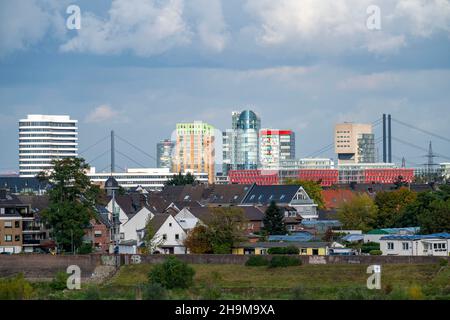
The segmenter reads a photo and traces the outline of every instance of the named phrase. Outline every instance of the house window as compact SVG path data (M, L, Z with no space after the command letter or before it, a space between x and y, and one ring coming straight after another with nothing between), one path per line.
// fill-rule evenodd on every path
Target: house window
M300 251L301 254L307 254L307 249L302 248Z
M169 227L172 227L172 223L169 223Z
M12 221L5 221L4 226L6 228L12 228Z
M15 235L15 240L16 242L20 241L20 235Z
M102 235L102 231L100 230L95 230L94 235L96 237L101 237Z
M4 241L7 242L12 242L12 235L5 235L4 237Z
M167 240L167 234L163 234L163 237L162 235L163 240Z
M120 233L120 239L123 239L121 240L125 239L125 237L124 233Z
M5 208L0 208L0 214L5 214Z
M20 228L20 221L15 221L15 228Z
M179 234L175 234L175 239L178 240L179 240Z
M403 242L402 245L402 249L405 250L409 250L409 243L407 242Z
M394 243L392 242L388 242L387 245L387 249L390 250L394 250Z

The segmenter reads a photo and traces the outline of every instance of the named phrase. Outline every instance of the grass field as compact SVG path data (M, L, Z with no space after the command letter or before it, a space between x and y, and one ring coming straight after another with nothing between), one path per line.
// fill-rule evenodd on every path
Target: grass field
M443 267L431 264L415 265L382 265L382 290L367 290L366 281L369 276L366 272L367 266L361 265L307 265L292 267L270 269L266 267L251 267L236 265L192 265L196 272L193 287L185 290L172 290L168 292L168 299L359 299L450 299L450 266ZM87 298L114 299L135 299L140 296L138 288L146 285L148 280L148 273L153 266L146 264L125 266L111 279L99 287L95 286L87 286L80 292L67 292L60 298L83 299Z

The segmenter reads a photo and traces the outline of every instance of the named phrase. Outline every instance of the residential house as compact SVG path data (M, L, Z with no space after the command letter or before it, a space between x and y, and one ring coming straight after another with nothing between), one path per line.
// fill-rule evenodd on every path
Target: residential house
M184 241L187 237L187 233L172 215L166 214L155 214L149 222L154 234L152 241L156 248L153 253L168 254L184 254L188 252L184 245ZM143 246L145 237L147 231L145 228L138 231L139 238L138 240L139 246Z
M109 212L105 207L101 206L96 206L96 210L94 218L90 220L89 226L85 230L85 235L83 240L92 244L94 252L105 253L110 253L111 238L112 224L108 218Z
M407 227L405 228L388 228L374 229L369 231L365 234L364 235L364 239L362 240L366 243L369 242L373 242L380 243L380 239L385 236L390 235L414 235L419 233L420 229L419 227Z
M29 210L29 206L23 205L19 199L14 195L10 194L9 195L5 189L1 189L0 192L0 253L4 252L13 254L22 252L22 239L23 235L22 228L22 214L26 214Z
M450 256L449 246L450 248L450 233L437 233L436 234L424 235L391 235L380 237L380 248L383 255L410 256L439 256L446 257Z
M253 205L258 206L268 206L272 201L276 202L278 206L286 207L288 206L295 209L302 219L307 220L318 219L317 206L302 187L298 185L259 185L253 184L250 189L242 201L240 205L245 206Z

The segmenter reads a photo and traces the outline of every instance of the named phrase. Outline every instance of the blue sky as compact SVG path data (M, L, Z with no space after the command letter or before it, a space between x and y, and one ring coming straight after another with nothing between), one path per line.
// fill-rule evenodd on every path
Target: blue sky
M334 124L341 121L372 122L380 118L383 112L391 113L393 117L445 137L450 137L449 115L450 103L450 6L449 0L322 0L241 0L96 0L70 1L32 0L1 0L0 9L0 172L18 170L17 121L29 113L69 114L80 122L80 151L108 134L111 129L154 156L156 141L170 136L178 121L204 120L222 130L231 127L231 111L251 108L261 116L263 127L292 129L296 132L298 156L307 156L332 142ZM432 139L435 152L450 157L450 144L443 140L423 134L394 123L393 136L425 148ZM394 155L399 158L404 156L411 167L425 162L424 152L394 141ZM66 29L66 9L69 4L77 4L81 10L81 30ZM373 4L380 8L381 30L369 30L366 25L368 6ZM119 141L117 148L145 166L155 166L153 160ZM106 142L82 155L87 159L94 159L109 148ZM117 162L122 167L136 167L134 162L118 155ZM91 164L100 169L107 166L109 159L105 156ZM380 126L375 128L376 137L381 137ZM332 150L320 156L335 157ZM443 162L450 159L436 159Z

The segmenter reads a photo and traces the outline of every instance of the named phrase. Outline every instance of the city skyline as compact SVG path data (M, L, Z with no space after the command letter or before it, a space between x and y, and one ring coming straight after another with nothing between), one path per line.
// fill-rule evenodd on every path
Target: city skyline
M307 0L261 1L172 1L164 5L155 1L128 2L123 0L97 2L87 1L70 1L81 8L82 19L81 30L67 30L66 23L68 1L32 1L26 2L5 0L0 3L0 150L0 172L18 170L17 122L27 114L67 114L79 121L79 150L83 150L113 130L155 157L155 146L158 141L169 137L176 123L201 120L223 130L229 127L230 111L250 109L260 115L263 127L290 128L296 133L297 157L306 157L333 142L333 126L340 122L372 123L380 119L383 113L392 114L393 118L445 137L450 137L450 128L447 123L450 75L449 40L450 10L447 2L414 0L378 1L382 14L381 30L371 31L366 29L367 7L371 1L324 2L320 7ZM399 163L404 156L408 167L426 163L426 148L432 139L434 152L450 157L449 143L393 122L393 137L425 149L425 151L393 140L394 161ZM122 152L149 167L157 166L155 161L124 145ZM142 14L150 14L155 18L175 13L173 27L155 24L155 19L142 19ZM108 34L102 39L101 26L109 30L119 30L123 36ZM89 161L101 153L91 149L82 155ZM130 160L118 156L121 166L136 167ZM100 168L106 166L109 161L107 155L94 164ZM336 158L331 150L319 156ZM381 137L381 129L379 125L374 131L376 138ZM159 37L148 37L156 30L161 30ZM442 158L435 162L449 162Z

